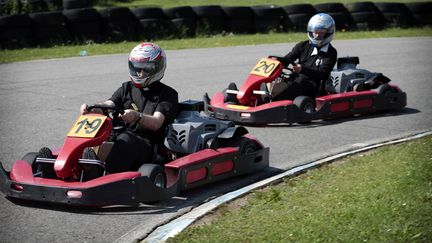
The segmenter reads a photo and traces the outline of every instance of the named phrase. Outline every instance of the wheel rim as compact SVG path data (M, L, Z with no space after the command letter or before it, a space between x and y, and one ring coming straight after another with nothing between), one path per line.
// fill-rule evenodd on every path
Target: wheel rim
M163 175L163 174L160 173L156 175L154 182L155 186L162 188L166 187L165 186L165 179Z
M307 103L306 105L305 103L304 110L306 113L310 113L314 112L314 105L310 103Z

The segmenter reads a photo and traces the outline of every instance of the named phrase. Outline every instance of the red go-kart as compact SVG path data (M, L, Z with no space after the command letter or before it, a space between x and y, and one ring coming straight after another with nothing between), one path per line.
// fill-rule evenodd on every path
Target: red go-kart
M99 108L104 111L104 115L92 113L78 117L65 139L62 147L55 149L42 148L39 152L28 152L21 160L15 161L10 172L6 171L0 162L0 190L9 198L73 205L99 206L112 205L137 205L141 203L163 200L177 195L184 190L237 176L262 170L269 166L269 148L264 147L259 141L252 137L244 127L236 126L231 122L222 121L199 114L203 107L203 101L187 101L180 104L181 111L174 123L169 125L165 139L155 147L155 151L152 161L148 161L137 170L118 173L107 174L105 168L105 160L113 144L109 137L116 132L126 129L118 117L118 113L123 111L115 106L95 105L88 107L89 110Z
M359 62L359 57L344 57L338 59L337 69L333 70L328 81L321 84L320 91L316 98L301 96L297 97L293 100L283 100L273 101L266 86L264 90L262 84L281 81L288 78L292 73L287 72L282 63L272 58L262 58L252 70L243 85L238 89L232 84L225 90L215 94L210 98L206 93L204 96L205 110L208 115L223 120L230 120L240 124L255 125L278 123L290 124L295 123L307 123L313 120L326 119L369 113L385 110L400 109L406 106L406 94L398 86L389 83L390 79L380 73L371 72L356 67Z

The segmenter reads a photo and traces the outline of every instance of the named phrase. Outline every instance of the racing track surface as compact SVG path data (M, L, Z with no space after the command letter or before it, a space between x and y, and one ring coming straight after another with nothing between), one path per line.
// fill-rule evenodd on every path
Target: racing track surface
M393 38L381 39L334 41L334 45L338 50L339 56L360 55L360 67L383 73L389 77L408 94L408 107L398 112L329 121L319 121L306 126L293 126L253 127L248 129L266 145L271 147L271 168L260 176L268 175L282 169L286 169L331 154L365 144L403 136L413 132L432 128L432 108L430 103L432 64L431 54L432 38ZM91 103L105 100L127 77L127 54L116 55L72 58L55 60L26 62L0 65L0 159L9 171L14 160L22 157L26 152L36 151L43 146L56 146L61 144L65 135L78 115L79 106L84 102ZM0 238L2 242L112 242L116 240L130 242L135 238L148 232L157 225L189 209L194 205L230 189L249 183L257 177L252 176L233 180L188 192L170 200L136 208L121 207L95 210L63 207L33 203L24 205L12 203L1 194L0 199ZM224 88L232 81L240 85L259 58L272 54L283 54L293 47L294 43L282 44L203 49L168 51L168 67L164 81L178 90L182 101L189 98L200 99L206 90L211 94Z

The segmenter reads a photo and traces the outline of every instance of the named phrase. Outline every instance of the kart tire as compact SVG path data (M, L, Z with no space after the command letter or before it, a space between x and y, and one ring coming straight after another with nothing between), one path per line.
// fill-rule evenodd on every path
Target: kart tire
M37 167L38 167L36 163L34 163L39 154L38 152L29 152L23 156L22 160L26 161L28 164L32 166L32 172L35 173L37 172Z
M399 92L394 88L387 84L382 84L377 88L376 92L380 95L388 96L388 95Z
M145 176L149 178L156 187L165 188L166 186L166 177L165 172L162 166L158 164L143 164L138 170L138 172L140 172L142 176Z
M353 86L353 91L354 91L358 92L367 90L367 88L365 84L362 83L358 83Z
M299 96L295 98L293 102L299 109L306 113L311 113L315 112L315 103L313 99L311 97L307 96Z
M243 137L242 137L240 141L240 143L239 150L241 154L249 154L255 152L259 149L257 143L253 140Z
M299 96L295 98L293 102L299 109L305 113L310 114L315 112L316 106L315 102L311 97L305 96ZM299 122L297 123L301 124L307 124L311 122L311 120L308 120Z

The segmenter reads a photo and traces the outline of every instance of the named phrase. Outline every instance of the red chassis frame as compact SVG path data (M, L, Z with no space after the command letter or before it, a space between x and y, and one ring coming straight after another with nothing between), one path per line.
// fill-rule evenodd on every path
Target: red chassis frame
M250 73L236 95L238 104L234 104L224 101L224 95L221 91L216 93L209 99L207 94L204 96L205 108L206 113L215 118L225 120L230 120L242 124L258 125L262 124L281 123L289 124L299 122L307 122L313 120L326 119L370 113L385 110L400 109L406 106L406 93L401 91L399 87L392 84L388 85L398 92L387 94L379 94L376 90L354 91L344 93L324 95L316 98L316 112L307 113L298 108L292 100L285 100L277 101L256 105L259 98L259 94L254 94L254 90L259 90L261 84L271 82L282 75L283 64L275 60L271 61L278 64L268 77Z
M75 173L77 169L79 156L86 147L99 145L107 139L112 129L112 123L110 118L107 117L94 138L66 137L64 144L60 149L53 151L55 159L53 167L57 177L56 179L36 177L33 173L32 166L24 160L16 160L10 172L6 171L0 162L0 190L8 197L34 201L83 206L134 205L147 202L163 200L177 195L184 190L200 186L232 177L246 174L265 169L269 164L269 148L265 147L257 140L248 134L244 136L255 141L260 148L255 152L242 155L237 147L224 147L216 149L204 149L169 162L164 165L167 182L167 188L156 187L149 178L136 171L131 171L106 175L87 181L81 182L76 179ZM91 114L98 117L103 115Z

